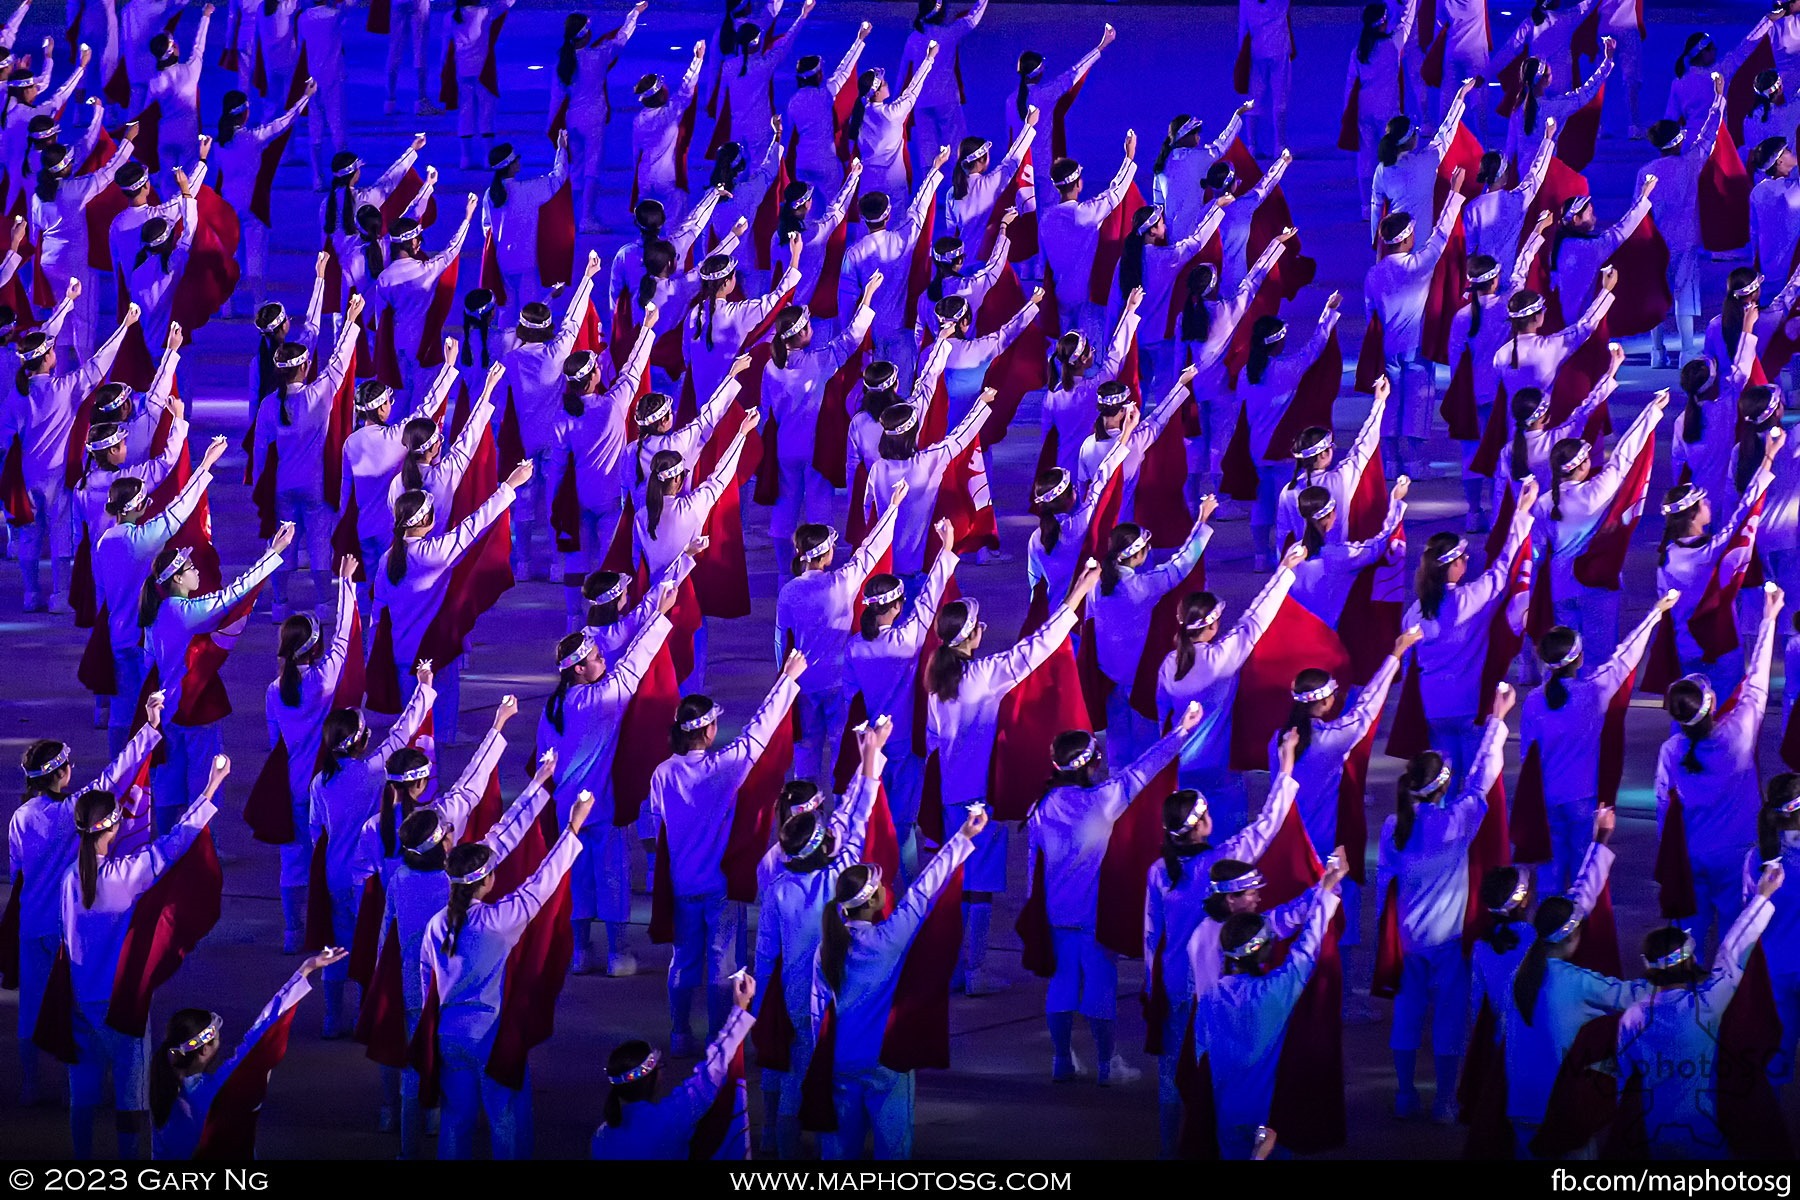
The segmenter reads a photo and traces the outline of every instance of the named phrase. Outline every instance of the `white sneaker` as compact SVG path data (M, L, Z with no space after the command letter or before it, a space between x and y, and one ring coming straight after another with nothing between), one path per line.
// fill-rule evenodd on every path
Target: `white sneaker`
M48 612L55 615L69 615L74 611L68 602L66 593L52 594L48 602Z
M1142 1071L1126 1063L1122 1056L1115 1054L1110 1061L1100 1064L1097 1080L1099 1086L1106 1087L1115 1084L1125 1084L1137 1081L1142 1077Z
M610 954L607 960L606 975L611 978L623 978L633 976L638 972L638 963L634 954L627 952L617 954Z
M564 562L560 556L553 556L549 566L549 581L553 584L560 584L564 582Z

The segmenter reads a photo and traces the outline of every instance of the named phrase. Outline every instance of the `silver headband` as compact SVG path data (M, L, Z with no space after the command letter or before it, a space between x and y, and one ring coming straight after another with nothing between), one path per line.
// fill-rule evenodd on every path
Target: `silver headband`
M1441 565L1450 565L1467 554L1468 542L1466 538L1459 538L1456 544L1450 549L1436 556L1436 561Z
M631 582L631 577L621 574L613 584L591 599L588 603L595 604L602 604L616 601L624 595Z
M431 832L419 846L407 848L416 853L423 853L445 840L453 830L453 824L440 813L434 813L436 820L434 828Z
M1779 389L1771 385L1770 399L1757 418L1758 423L1770 420L1780 411L1783 399L1782 394Z
M1409 792L1414 798L1423 800L1438 795L1446 789L1450 781L1451 775L1451 767L1445 762L1440 768L1436 775L1423 786L1418 788L1408 788Z
M357 412L372 412L391 402L394 390L386 385L379 385L375 388L370 390L369 398L356 400L353 406Z
M1265 887L1265 878L1259 870L1253 869L1245 874L1231 879L1211 882L1211 889L1214 893L1231 895Z
M1694 507L1707 496L1706 490L1698 485L1687 485L1687 490L1674 500L1660 506L1661 514L1665 517L1673 516Z
M810 332L811 328L810 314L806 306L800 306L794 310L799 314L799 318L781 337L784 341L798 338Z
M820 819L815 819L813 828L806 841L802 846L792 857L796 859L804 859L815 853L822 847L827 831L827 822ZM817 808L816 797L814 807Z
M96 452L108 449L125 441L127 434L125 427L121 425L108 434L101 438L89 440L86 447L90 452Z
M1302 691L1295 691L1291 693L1295 703L1311 703L1326 699L1334 695L1338 689L1338 685L1335 679L1328 677L1325 683L1315 688Z
M1481 284L1493 281L1498 278L1500 271L1497 261L1494 266L1478 274L1470 274L1468 282L1472 285Z
M883 881L882 870L878 864L868 864L869 877L852 897L838 905L840 914L847 917L850 912L862 907L870 901L879 889Z
M1581 441L1572 457L1562 466L1561 471L1566 473L1574 470L1587 463L1590 455L1590 447L1587 442Z
M675 465L663 469L655 473L656 480L665 481L677 478L686 472L686 463L678 461Z
M1671 140L1658 146L1659 149L1665 151L1672 150L1680 146L1685 139L1686 135L1685 129L1679 129Z
M1645 958L1646 966L1650 969L1669 969L1692 961L1695 955L1695 942L1691 934L1684 934L1684 940L1681 946L1665 955L1654 959Z
M1191 134L1198 132L1203 128L1203 121L1190 116L1184 120L1172 135L1172 140L1178 142Z
M1133 221L1134 231L1140 233L1152 227L1164 217L1164 206L1152 204Z
M1391 236L1383 239L1385 245L1397 245L1413 234L1416 228L1416 221L1408 220L1404 227Z
M947 643L952 646L959 645L968 640L976 631L979 625L979 603L971 597L964 600L965 608L965 617L958 631Z
M1566 208L1569 216L1577 215L1591 206L1591 198L1587 195L1582 195L1571 198L1567 203Z
M1538 403L1527 417L1527 424L1534 424L1543 420L1548 416L1552 403L1552 394L1548 392L1543 392Z
M130 498L122 503L120 511L121 515L132 513L146 506L149 495L148 489L144 488L141 483L138 489Z
M71 761L72 753L71 747L65 743L61 743L58 751L49 762L36 769L25 768L24 773L28 779L43 778L57 773Z
M503 170L519 162L519 156L516 151L509 149L508 153L499 161L490 163L489 169L493 171Z
M321 627L319 622L311 613L303 615L308 624L308 637L295 652L294 657L299 657L309 652L319 643L321 635Z
M113 828L122 822L125 811L123 805L117 803L115 798L114 807L110 812L91 825L77 825L78 831L83 834L100 834ZM81 795L88 794L96 789L89 789Z
M1741 299L1754 297L1759 294L1764 282L1764 276L1759 272L1752 281L1740 288L1734 289L1731 293L1732 297Z
M413 518L406 522L405 528L419 528L431 525L435 518L435 504L428 493L424 504Z
M584 634L583 638L576 648L567 655L560 657L558 661L558 671L568 670L587 659L590 655L594 654L597 648L592 639Z
M335 751L347 751L363 736L367 728L366 721L360 709L350 709L356 720L356 727L350 735L336 744Z
M1071 476L1066 468L1056 467L1056 481L1043 490L1034 494L1034 501L1038 503L1047 503L1054 500L1066 492L1071 485Z
M725 710L714 702L705 713L690 719L678 723L678 728L684 732L695 732L705 728L717 722Z
M1249 959L1266 947L1271 941L1266 920L1262 928L1253 936L1241 945L1223 952L1226 957L1238 961Z
M1535 315L1545 309L1545 302L1543 297L1534 294L1531 300L1519 306L1515 309L1509 306L1509 317L1516 319L1522 319Z
M1312 520L1324 520L1335 514L1337 507L1336 501L1328 496L1325 504L1318 509L1313 515Z
M187 550L183 548L178 550L174 557L157 577L157 583L161 585L169 583L186 569L192 566L192 560Z
M660 421L671 413L673 406L673 398L666 393L648 393L658 398L658 404L648 412L640 412L636 418L639 427L647 427Z
M169 1048L168 1055L171 1060L193 1053L217 1040L222 1030L222 1018L217 1014L211 1014L209 1023L193 1036L180 1043Z
M356 174L364 164L363 159L357 158L344 167L333 172L333 178L337 180L347 180Z
M809 550L796 549L796 556L803 561L812 561L823 557L831 552L836 545L837 535L834 528L827 527L827 537L819 544Z
M872 594L865 594L864 599L865 605L875 607L884 607L901 599L904 594L904 584L896 583L892 588Z
M1292 453L1294 458L1298 460L1304 460L1320 456L1333 448L1333 437L1327 432L1311 443L1303 445L1297 444Z
M1578 907L1566 921L1555 930L1545 935L1546 942L1550 944L1559 944L1565 941L1574 934L1584 919L1584 915Z
M1185 834L1194 829L1207 814L1209 810L1208 802L1203 794L1196 792L1194 802L1189 812L1182 822L1178 830L1174 831L1177 836Z
M1092 735L1088 734L1083 747L1066 761L1055 763L1059 770L1072 771L1079 770L1093 761L1097 753L1097 744Z
M402 772L386 772L387 781L393 783L409 783L421 781L429 778L432 772L432 767L428 763Z
M1110 381L1096 390L1096 406L1103 410L1117 410L1129 406L1131 397L1129 386L1115 381Z
M1120 561L1131 558L1148 547L1151 539L1150 531L1140 527L1140 532L1134 539L1117 553L1116 559Z
M897 436L909 432L917 426L919 419L918 409L909 404L903 404L896 407L905 415L899 425L892 429L884 431Z
M971 166L980 161L992 151L992 142L985 139L976 150L962 156L961 163L966 166Z
M1184 622L1182 628L1188 631L1197 631L1211 627L1221 619L1225 607L1223 602L1219 602L1208 612L1190 621Z
M536 330L548 329L551 325L551 320L547 312L543 317L525 313L522 309L517 324L522 328Z
M1545 659L1545 664L1553 669L1558 669L1569 666L1579 659L1583 652L1583 643L1578 631L1570 648L1565 654L1554 660Z
M725 266L708 271L703 265L701 272L701 279L706 282L717 282L730 277L737 271L738 267L736 259L729 255L725 255Z
M1516 868L1517 879L1511 892L1503 904L1489 907L1489 913L1502 914L1523 905L1530 891L1531 877L1525 870Z
M501 856L490 851L488 857L480 866L461 876L451 875L450 880L453 884L466 886L478 883L492 874L502 860Z
M1712 715L1717 701L1715 692L1709 680L1704 675L1692 674L1686 676L1680 681L1696 685L1700 689L1701 695L1700 706L1693 716L1685 720L1678 720L1678 724L1685 728L1696 726Z
M825 792L815 790L814 794L807 800L794 804L789 810L789 817L815 811L823 805ZM865 723L857 728L857 733L866 730L867 725Z
M1283 341L1287 334L1287 327L1285 321L1278 321L1278 325L1261 340L1264 345L1272 345Z
M1077 182L1082 178L1083 170L1080 164L1075 163L1072 171L1064 178L1057 178L1053 172L1051 181L1054 187L1061 188L1067 187Z
M1800 810L1800 795L1782 804L1780 811L1785 814L1791 814Z
M617 1074L608 1073L608 1081L615 1086L637 1082L649 1076L660 1065L661 1053L653 1047L643 1061L638 1065Z

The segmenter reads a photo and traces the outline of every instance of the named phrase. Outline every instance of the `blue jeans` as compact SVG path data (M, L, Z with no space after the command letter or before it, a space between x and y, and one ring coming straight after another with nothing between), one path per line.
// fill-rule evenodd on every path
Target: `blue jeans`
M159 835L168 832L182 813L204 789L210 773L212 759L222 751L222 739L217 723L201 726L185 726L166 719L162 724L163 746L166 751L166 763L153 769L155 828Z
M141 647L114 647L115 688L109 710L108 729L109 753L115 757L122 751L130 739L138 701L146 672L146 657Z
M821 1138L821 1157L835 1161L860 1157L865 1136L873 1127L875 1160L906 1160L912 1157L915 1084L912 1072L900 1073L878 1065L855 1071L839 1071L833 1078L833 1099L838 1121L838 1132Z
M447 1038L442 1040L441 1093L442 1097L438 1158L449 1160L472 1159L474 1133L480 1116L485 1113L489 1126L492 1156L499 1161L531 1158L533 1140L530 1080L528 1067L524 1087L516 1091L499 1084L485 1073L487 1050L482 1044Z

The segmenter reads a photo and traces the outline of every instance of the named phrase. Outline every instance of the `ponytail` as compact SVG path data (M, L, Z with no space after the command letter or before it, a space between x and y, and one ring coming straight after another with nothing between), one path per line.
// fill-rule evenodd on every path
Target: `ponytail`
M826 906L822 919L821 941L819 953L819 971L833 995L840 993L844 984L846 963L852 940L841 906L853 900L870 880L872 868L860 863L847 868L838 876L831 900Z
M481 884L461 884L452 882L446 911L446 926L442 950L445 955L452 956L458 952L461 934L466 926L470 909L475 899L474 892ZM448 856L447 870L452 877L466 875L487 864L495 851L480 842L458 845Z
M1566 943L1553 942L1551 938L1577 913L1574 902L1566 896L1551 896L1540 904L1533 921L1536 936L1519 967L1515 976L1512 990L1515 1007L1527 1025L1531 1025L1547 972L1548 962L1552 956L1561 957L1567 952L1556 949Z
M1199 623L1219 609L1221 602L1213 593L1203 591L1186 594L1180 603L1180 623L1175 645L1176 665L1174 679L1184 679L1195 664L1197 657L1196 645L1200 644L1203 628Z
M957 600L941 606L936 618L935 628L939 641L927 663L926 686L928 693L945 702L954 701L959 695L961 683L967 669L969 658L950 643L958 635L972 611L967 601Z
M96 902L100 860L99 841L108 831L104 829L88 832L116 813L119 802L111 791L93 790L80 794L74 804L73 819L79 835L78 857L76 866L80 901L83 908L91 910Z

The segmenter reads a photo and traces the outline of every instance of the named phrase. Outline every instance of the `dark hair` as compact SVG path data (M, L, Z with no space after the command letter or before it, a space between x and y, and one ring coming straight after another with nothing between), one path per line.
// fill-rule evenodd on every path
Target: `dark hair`
M1758 854L1761 861L1768 862L1781 858L1781 833L1800 829L1800 813L1788 813L1783 811L1784 806L1800 798L1800 774L1784 772L1773 777L1765 786L1765 801L1758 814Z
M1219 890L1217 885L1243 878L1256 869L1253 864L1234 859L1226 858L1213 863L1208 874L1209 882L1213 885L1213 889L1203 902L1202 906L1206 916L1217 922L1223 923L1231 917L1230 893Z
M954 600L941 606L935 618L935 631L939 640L931 655L926 667L926 691L947 703L956 699L971 656L962 652L949 643L959 634L971 611L967 600Z
M610 626L619 620L622 596L602 602L594 598L609 591L625 577L618 572L602 569L588 573L582 585L583 596L588 602L586 622L589 626Z
M1676 78L1683 78L1689 65L1688 59L1712 43L1710 37L1702 32L1690 33L1685 41L1682 50L1674 62L1673 71Z
M1290 729L1297 734L1296 758L1304 755L1310 747L1313 734L1312 705L1318 701L1302 701L1297 699L1292 702L1286 722L1277 733L1278 738ZM1301 670L1294 678L1292 688L1293 693L1310 692L1331 682L1332 677L1325 669L1313 667Z
M1532 474L1528 440L1528 422L1542 400L1542 392L1539 388L1526 386L1513 393L1509 401L1514 428L1510 456L1511 472L1515 480L1521 482Z
M1040 52L1028 50L1021 53L1016 64L1018 80L1015 101L1015 111L1018 118L1023 121L1029 113L1029 88L1034 76L1040 75L1044 64L1044 57Z
M1705 413L1703 395L1716 381L1718 366L1709 356L1703 354L1683 365L1679 375L1679 385L1687 398L1682 414L1681 438L1691 445L1701 441L1705 430Z
M1362 12L1362 27L1359 34L1356 52L1357 62L1367 65L1375 47L1388 35L1385 30L1386 8L1384 3L1371 3L1365 5Z
M1127 296L1136 288L1142 286L1145 278L1145 262L1148 231L1140 232L1138 228L1139 219L1145 212L1153 210L1153 206L1143 205L1133 214L1132 231L1126 236L1118 266L1117 281L1121 296Z
M53 739L41 739L32 743L22 758L22 767L26 772L24 800L29 800L37 796L58 796L52 782L57 774L69 769L68 764L50 774L33 776L30 772L41 771L64 750L64 743Z
M802 857L798 854L812 838L824 819L821 810L815 810L790 815L782 824L779 835L780 846L788 856L784 867L792 874L806 874L822 870L828 865L835 847L828 830L818 847ZM790 781L789 787L806 781Z
M565 707L568 690L577 683L574 667L559 670L558 682L546 701L544 711L545 719L558 735L565 732ZM556 653L559 662L579 648L585 639L585 633L579 630L563 636L556 645Z
M639 309L654 300L658 282L672 274L678 257L672 243L660 239L646 242L643 252L643 263L644 273L639 282L636 295Z
M1188 592L1180 601L1180 624L1175 643L1176 666L1174 677L1177 681L1184 678L1194 665L1197 657L1196 647L1202 640L1203 629L1197 627L1197 623L1214 612L1223 603L1210 591Z
M1186 342L1204 342L1210 336L1212 315L1206 304L1206 298L1218 284L1219 276L1217 269L1209 263L1198 263L1188 273L1185 296L1179 319L1179 337Z
M864 641L873 641L880 631L880 617L896 612L905 605L905 600L903 596L885 605L865 604L859 619L859 631ZM864 594L873 593L880 594L902 585L897 576L883 573L872 575L864 582Z
M1501 179L1506 163L1505 155L1500 150L1487 150L1480 157L1476 179L1483 188L1490 188L1496 185ZM1469 263L1470 275L1477 274L1476 263L1480 260L1486 258L1491 260L1491 256L1477 255L1470 258Z
M808 522L799 526L793 536L795 552L790 565L792 575L799 576L807 570L807 565L811 560L803 556L807 553L818 550L834 537L834 530L828 525Z
M388 581L396 585L405 578L408 569L407 530L412 521L416 520L430 502L429 495L421 490L404 491L394 504L393 510L394 523L386 570Z
M1690 547L1702 544L1704 540L1703 532L1699 526L1701 506L1698 500L1690 500L1698 491L1704 499L1703 490L1693 483L1680 483L1666 490L1662 504L1663 510L1669 514L1665 516L1663 532L1658 546L1659 566L1667 566L1671 549L1677 546ZM1690 501L1677 511L1668 512L1669 507L1684 501Z
M1083 369L1093 361L1093 347L1076 331L1068 331L1058 338L1047 364L1047 390L1052 391L1064 391L1072 389L1079 382L1081 375L1075 364L1079 360Z
M1523 64L1522 81L1522 92L1524 97L1523 128L1526 135L1536 135L1539 129L1539 116L1540 98L1537 85L1544 72L1545 64L1537 58L1528 56Z
M742 143L731 141L719 147L714 158L708 185L733 190L748 166L747 156Z
M1691 985L1699 983L1707 974L1705 966L1695 957L1671 967L1646 967L1645 979L1656 986ZM1655 929L1646 934L1642 943L1642 954L1647 962L1665 957L1680 950L1687 941L1688 935L1680 926L1670 925Z
M415 416L407 420L402 430L402 443L406 451L400 470L401 485L404 490L424 492L425 482L423 474L425 448L435 441L439 433L438 425L431 417Z
M385 858L393 858L399 851L396 823L410 814L416 801L412 795L402 795L403 788L409 790L424 783L396 783L390 779L384 781L380 802L378 830ZM430 765L430 761L423 751L411 746L403 747L389 755L384 765L389 775L406 773Z
M710 351L714 348L714 324L717 306L727 287L736 281L737 273L734 268L723 276L713 279L702 278L697 299L689 317L695 333L703 339L706 349ZM706 270L705 263L724 258L729 266L728 256L715 253L702 262L702 275Z
M1421 799L1429 799L1436 795L1421 797L1417 793L1439 775L1446 764L1442 755L1434 750L1426 750L1414 756L1397 780L1396 822L1394 843L1397 850L1404 850L1414 828L1417 806Z
M190 1051L183 1051L184 1044L197 1037L211 1025L213 1014L204 1009L184 1008L171 1015L165 1036L149 1057L148 1091L151 1117L155 1128L160 1129L167 1124L180 1091L181 1080L195 1073L198 1060L207 1047L201 1045Z
M1273 943L1266 944L1248 956L1235 957L1228 952L1240 949L1264 930L1265 919L1260 913L1233 913L1224 923L1220 932L1220 948L1225 951L1224 974L1260 974L1271 956Z
M1192 138L1197 139L1200 129L1199 125L1180 138L1176 135L1192 119L1191 114L1181 113L1173 117L1170 121L1160 150L1154 162L1153 174L1164 174L1173 151L1181 141Z
M682 697L677 706L671 726L671 751L676 754L684 754L704 747L706 731L709 725L690 730L681 727L685 724L705 716L714 708L714 702L709 696L697 694Z
M1452 564L1438 561L1443 555L1451 553L1462 539L1454 532L1443 531L1430 535L1415 574L1414 586L1421 612L1426 619L1436 620L1448 589L1448 570Z
M1070 485L1058 496L1046 503L1038 504L1038 528L1041 543L1046 554L1054 553L1060 543L1061 525L1056 516L1072 511L1075 505L1075 490L1072 479ZM1037 473L1033 485L1033 495L1055 485L1061 477L1061 469L1051 467Z
M279 697L283 705L291 708L298 707L301 701L301 666L318 661L324 650L323 636L315 637L315 620L307 614L294 614L286 617L280 628L278 643L278 656L282 663L279 678ZM315 641L312 647L303 657L301 649L311 639Z
M1266 314L1257 318L1252 327L1251 339L1245 371L1246 377L1250 383L1257 384L1261 382L1271 358L1279 353L1279 349L1271 349L1269 338L1285 326L1281 318L1272 314ZM1278 346L1282 338L1273 343Z
M1722 339L1728 359L1735 359L1744 325L1745 300L1737 295L1738 291L1746 289L1756 282L1758 272L1752 267L1737 267L1729 273L1720 314Z
M96 901L100 856L98 844L105 831L85 832L112 815L118 809L118 802L112 791L90 790L81 793L74 802L73 818L79 832L77 874L81 904L84 909L91 909Z
M1509 903L1520 879L1519 867L1499 866L1487 870L1479 889L1479 900L1486 913L1486 924L1481 936L1496 953L1505 955L1518 946L1520 939L1516 926L1523 917L1522 906L1514 907Z
M1314 524L1320 513L1332 503L1332 498L1325 488L1312 484L1301 489L1296 498L1297 507L1304 524L1301 541L1306 546L1308 559L1316 559L1322 554L1325 542L1324 533Z
M1414 128L1412 121L1404 116L1394 116L1388 120L1378 144L1377 155L1379 164L1390 167L1397 164L1400 155L1413 138Z
M647 528L650 538L656 538L664 507L665 497L674 495L682 476L677 475L664 479L661 474L671 468L684 465L682 457L678 452L670 450L660 450L653 455L650 462L650 477L647 482L646 497Z
M466 925L469 910L480 882L473 884L459 884L452 881L446 912L446 926L443 951L447 956L457 954L461 933ZM447 856L446 869L452 877L466 875L486 865L495 852L479 841L456 846Z
M807 320L806 309L799 307L790 307L782 310L775 320L774 335L770 340L771 350L770 362L778 369L788 368L791 353L789 343L803 322Z
M660 1064L644 1076L624 1083L610 1084L604 1104L604 1126L614 1128L623 1124L623 1104L648 1100L654 1096L661 1070ZM652 1053L652 1048L644 1041L635 1039L620 1044L610 1054L607 1063L608 1077L623 1075L642 1065Z
M858 142L870 96L881 76L877 70L872 68L862 71L857 78L857 97L845 122L843 135L847 146L851 147L853 152Z
M137 622L140 628L147 629L153 624L167 595L165 587L157 582L158 578L176 559L182 552L181 547L166 543L156 556L140 590Z
M1484 313L1481 297L1498 295L1499 281L1498 276L1485 282L1471 284L1470 318L1468 338L1471 345L1480 333ZM1479 254L1470 258L1467 269L1471 277L1497 269L1497 262L1491 255Z
M974 136L965 136L958 145L956 155L956 163L952 174L951 197L955 199L962 199L967 195L970 175L965 159L980 150L985 140ZM1020 86L1022 98L1026 84L1022 77Z
M1772 415L1764 419L1763 414L1775 397L1774 387L1766 384L1747 386L1739 398L1739 433L1733 456L1733 483L1740 493L1746 490L1762 459L1763 447L1762 434L1779 424L1781 413L1778 405Z
M783 190L776 232L778 241L784 243L792 234L804 234L805 220L800 208L812 193L812 188L805 181L791 181Z
M1687 740L1687 748L1681 763L1684 771L1691 774L1698 773L1704 768L1697 754L1699 745L1711 736L1718 714L1715 708L1703 717L1699 716L1706 701L1706 693L1698 682L1684 678L1672 683L1665 694L1664 707L1670 717L1680 728L1680 732Z
M846 962L851 943L851 937L841 905L852 901L869 880L872 868L860 863L849 866L838 876L831 901L826 905L822 920L822 933L819 954L819 970L827 985L835 995L843 986Z
M1534 1014L1551 957L1564 958L1568 953L1568 943L1549 940L1577 913L1575 903L1566 896L1557 895L1546 898L1540 903L1532 923L1536 936L1515 973L1512 991L1515 1006L1528 1027L1533 1024Z
M1543 686L1546 705L1553 711L1560 711L1569 700L1568 681L1577 678L1582 664L1579 655L1564 666L1554 667L1549 664L1562 660L1574 650L1578 640L1576 631L1566 626L1557 626L1545 633L1538 641L1539 656L1549 674Z
M1100 563L1101 571L1099 590L1103 596L1112 596L1120 581L1121 556L1144 532L1141 526L1127 521L1114 525L1109 535L1108 545Z
M398 832L401 860L409 869L422 872L442 872L445 867L448 851L444 839L436 840L426 849L414 849L433 836L437 828L438 814L430 808L416 808L400 822Z
M328 781L335 778L341 771L345 760L359 756L368 744L367 726L355 708L334 708L327 715L322 727L321 740L323 752L320 764L320 774Z
M1171 887L1179 886L1184 876L1183 861L1199 850L1201 846L1184 844L1176 840L1181 836L1187 819L1196 803L1200 803L1200 794L1192 789L1180 789L1165 796L1162 802L1164 836L1162 859L1169 877Z
M559 80L566 88L573 84L577 70L577 50L582 47L577 45L577 40L588 28L588 18L581 13L570 13L565 18L563 40L560 47L556 71Z
M1550 486L1552 503L1549 514L1552 521L1562 521L1561 494L1563 477L1566 470L1580 459L1583 452L1588 449L1587 443L1578 437L1561 438L1553 444L1550 456Z

